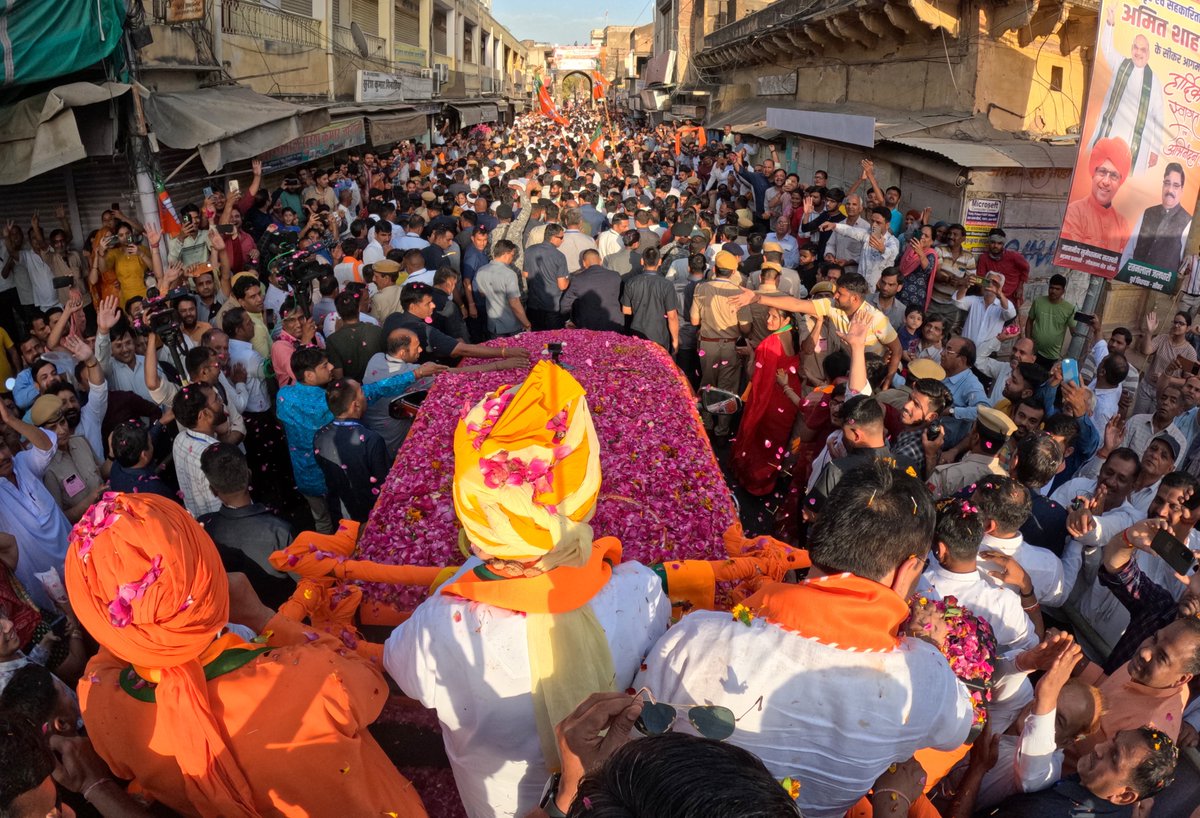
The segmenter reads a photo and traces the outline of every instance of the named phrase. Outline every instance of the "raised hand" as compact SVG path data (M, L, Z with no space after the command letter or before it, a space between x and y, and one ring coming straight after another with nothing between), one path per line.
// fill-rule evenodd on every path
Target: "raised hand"
M102 301L97 312L97 328L100 333L107 334L118 321L121 316L118 299L114 296L110 296Z
M254 159L251 163L252 170L254 177L262 177L263 163L260 159Z
M159 244L162 236L162 231L158 228L148 224L144 226L144 234L150 246L153 247Z
M1121 446L1123 442L1125 433L1125 420L1120 414L1114 414L1106 425L1104 435L1104 448L1111 452L1112 450Z
M1156 313L1152 311L1146 313L1145 319L1144 323L1148 332L1152 335L1156 333L1158 326L1158 317Z
M1095 529L1095 522L1094 517L1103 512L1107 489L1102 483L1091 497L1078 497L1077 507L1072 507L1068 513L1067 522L1067 530L1074 538L1083 536Z
M89 344L81 337L74 335L66 335L60 342L75 359L80 362L86 362L90 360L94 357L94 351L93 346Z
M1036 712L1046 713L1055 707L1061 690L1070 679L1074 668L1083 657L1081 647L1068 636L1066 639L1056 642L1052 649L1054 653L1053 658L1049 659L1049 667L1035 687Z

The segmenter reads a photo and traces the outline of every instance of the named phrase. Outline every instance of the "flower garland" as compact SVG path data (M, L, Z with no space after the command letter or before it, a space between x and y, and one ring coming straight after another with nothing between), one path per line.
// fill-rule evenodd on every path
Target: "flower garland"
M525 334L504 343L528 348L536 361L549 340L565 343L561 361L584 386L599 440L603 483L596 513L590 523L597 535L621 539L626 559L647 564L680 559L720 559L726 556L721 535L737 518L732 499L701 426L690 389L666 352L656 344L612 333L568 330ZM360 540L357 557L386 564L460 565L459 527L452 504L453 434L463 406L471 407L485 395L497 402L495 417L502 411L504 385L519 382L522 373L513 370L458 375L452 370L437 377L388 476ZM489 480L530 482L540 493L539 482L550 478L551 463L524 463L519 458L497 455L480 464ZM371 584L364 589L369 599L411 609L425 597L426 589ZM486 435L491 427L485 420L475 434Z
M996 639L989 623L958 603L956 597L948 596L941 600L931 600L923 595L910 600L911 616L901 630L909 635L927 639L940 649L955 674L969 689L975 713L973 735L985 725L991 696L992 678L995 671L997 651Z

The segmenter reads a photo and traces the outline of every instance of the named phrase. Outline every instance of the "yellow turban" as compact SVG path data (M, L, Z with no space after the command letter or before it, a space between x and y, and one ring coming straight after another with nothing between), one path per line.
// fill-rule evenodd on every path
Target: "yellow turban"
M465 412L455 431L454 501L456 512L470 542L489 557L522 562L536 561L544 571L561 565L582 566L588 562L592 548L592 530L588 523L594 512L601 481L598 441L582 386L560 366L541 360L519 387L501 387Z

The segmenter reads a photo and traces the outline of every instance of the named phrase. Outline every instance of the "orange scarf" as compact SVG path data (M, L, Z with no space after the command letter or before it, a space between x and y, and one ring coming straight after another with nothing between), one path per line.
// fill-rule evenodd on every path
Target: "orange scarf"
M611 577L613 565L621 561L622 545L616 538L606 537L595 540L588 562L584 566L576 567L563 565L533 577L488 579L473 571L465 573L453 582L442 587L441 593L456 596L508 610L529 613L553 614L577 610L586 604L601 590Z
M847 573L803 581L795 585L780 583L768 585L746 601L745 605L761 617L772 623L806 638L846 650L871 651L892 651L899 645L898 627L908 616L909 610L903 599L891 589L877 582Z

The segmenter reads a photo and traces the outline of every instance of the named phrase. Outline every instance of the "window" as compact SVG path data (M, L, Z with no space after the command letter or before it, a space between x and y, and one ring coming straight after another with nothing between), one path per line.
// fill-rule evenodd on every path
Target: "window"
M462 53L462 59L467 62L472 63L477 62L474 49L475 33L476 25L465 20L463 30Z
M450 55L449 46L447 12L435 9L433 13L432 28L433 26L432 41L433 50L437 53L445 55Z
M1051 71L1050 90L1061 92L1063 89L1064 71L1062 66L1052 66Z

